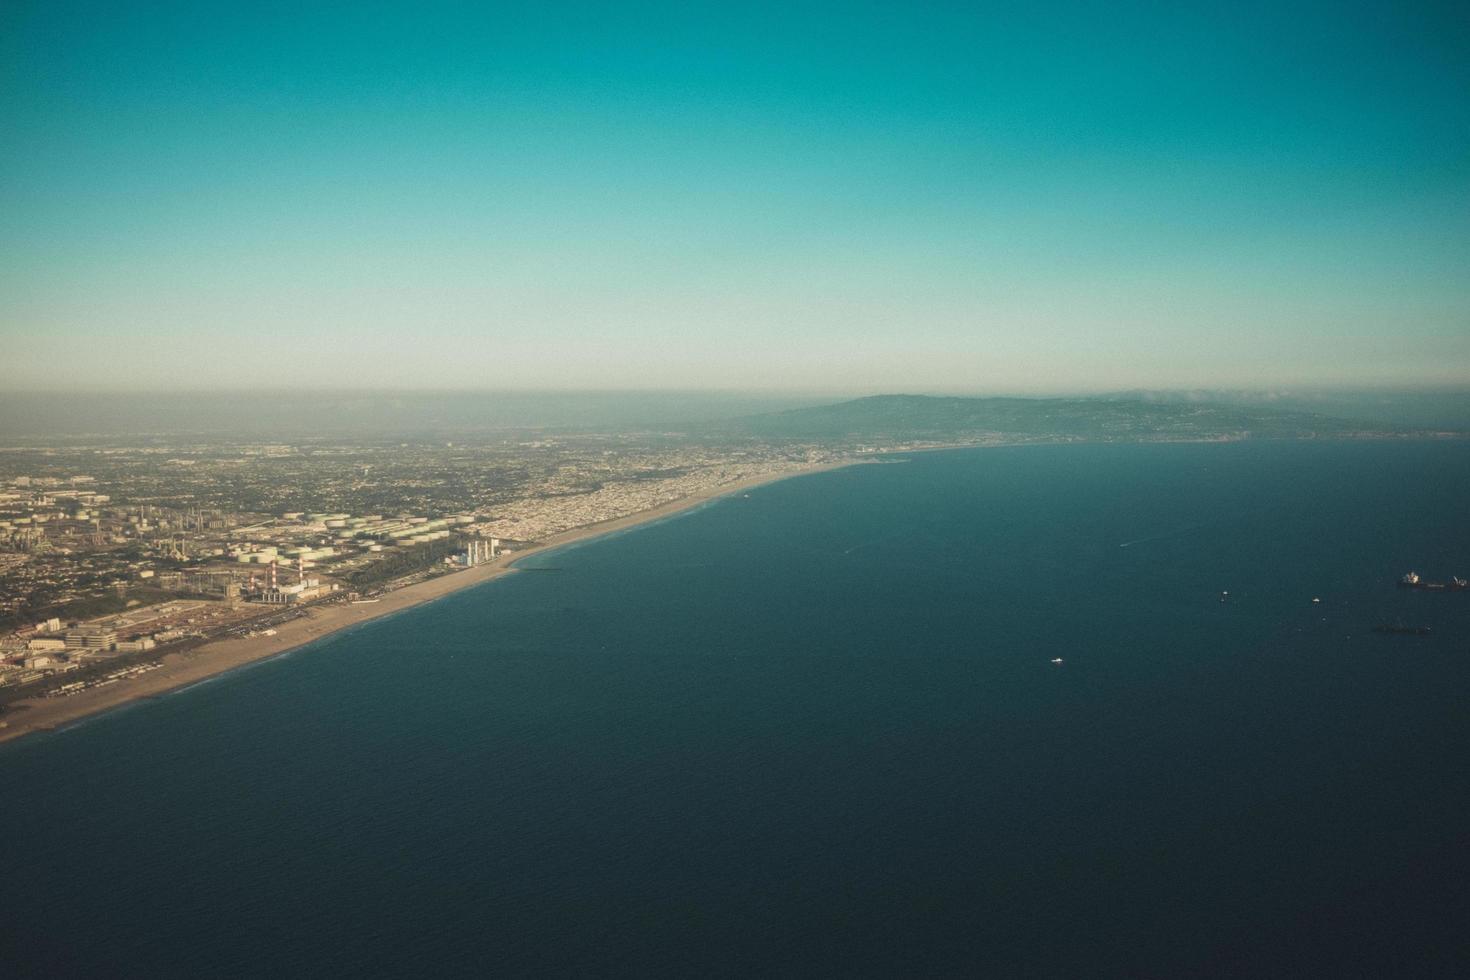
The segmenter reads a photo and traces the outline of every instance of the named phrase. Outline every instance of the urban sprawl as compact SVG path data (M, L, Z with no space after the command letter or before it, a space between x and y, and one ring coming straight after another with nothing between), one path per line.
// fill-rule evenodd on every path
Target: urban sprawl
M216 638L273 635L277 625L327 603L364 602L406 585L491 562L564 531L613 520L745 481L782 475L838 460L840 452L811 445L702 446L610 436L455 443L374 445L182 444L27 446L0 449L0 702L39 696L64 696L145 674L163 653Z

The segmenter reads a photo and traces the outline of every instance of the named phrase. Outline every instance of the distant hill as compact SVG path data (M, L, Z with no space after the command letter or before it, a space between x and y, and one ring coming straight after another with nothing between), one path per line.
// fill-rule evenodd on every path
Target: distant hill
M731 423L728 431L767 439L817 441L919 441L956 442L997 437L1070 438L1097 440L1182 439L1240 436L1284 438L1396 433L1400 430L1304 412L1235 405L1178 403L1112 398L982 398L881 395L828 405L750 416Z

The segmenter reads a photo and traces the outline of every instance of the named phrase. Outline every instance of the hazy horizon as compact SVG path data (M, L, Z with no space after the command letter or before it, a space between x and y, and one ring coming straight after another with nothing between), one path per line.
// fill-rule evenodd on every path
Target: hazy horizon
M1462 385L1470 374L1470 20L1454 5L1229 4L1186 10L1146 5L1011 7L633 4L326 6L169 3L142 8L61 1L7 5L0 26L0 336L9 369L0 389L322 388L752 390L784 394L898 391L1028 394L1146 389Z
M30 443L50 437L148 437L268 441L310 438L406 438L431 441L491 433L533 430L594 432L667 431L773 412L838 403L860 396L812 393L677 391L521 391L370 389L348 390L263 389L254 391L93 391L61 394L36 391L0 391L0 438ZM1299 389L1291 390L1150 390L1084 394L1060 392L1045 396L1197 403L1303 412L1384 425L1470 432L1470 388L1420 389ZM894 391L866 394L951 395L955 393ZM992 391L990 397L1018 397Z

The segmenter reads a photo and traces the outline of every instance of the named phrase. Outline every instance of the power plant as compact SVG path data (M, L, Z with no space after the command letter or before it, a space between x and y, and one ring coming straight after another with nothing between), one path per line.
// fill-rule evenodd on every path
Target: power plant
M500 550L500 539L495 537L487 538L472 538L466 544L466 550L455 557L454 562L465 567L472 567L490 561L499 556Z

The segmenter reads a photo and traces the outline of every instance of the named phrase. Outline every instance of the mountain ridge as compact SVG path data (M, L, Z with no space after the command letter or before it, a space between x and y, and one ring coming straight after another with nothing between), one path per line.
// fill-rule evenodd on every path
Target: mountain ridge
M1035 438L1112 439L1292 438L1409 435L1430 433L1300 411L1214 403L1170 402L1111 397L1065 398L979 397L891 394L869 396L837 403L743 417L733 421L733 429L758 437L794 440L823 440L896 439L914 441L958 441L1002 436Z

